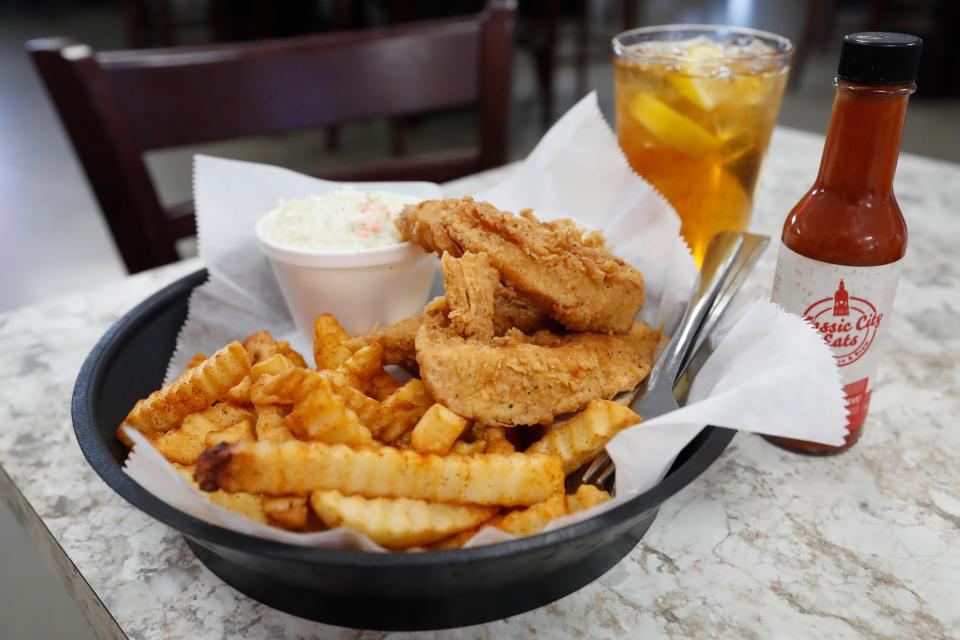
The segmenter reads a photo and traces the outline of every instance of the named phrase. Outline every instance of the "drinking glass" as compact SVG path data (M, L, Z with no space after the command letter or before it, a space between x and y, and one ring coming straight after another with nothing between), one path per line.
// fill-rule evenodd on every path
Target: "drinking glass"
M793 47L788 39L774 34L746 28L700 25L668 25L633 29L613 37L617 131L620 144L632 168L651 183L673 204L681 219L681 230L699 266L712 235L724 230L745 230L749 224L756 181L777 117L788 74Z

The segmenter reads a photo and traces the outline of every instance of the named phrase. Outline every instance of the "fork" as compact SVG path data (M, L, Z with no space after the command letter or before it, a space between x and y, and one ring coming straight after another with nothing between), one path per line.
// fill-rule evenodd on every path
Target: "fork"
M675 333L653 366L645 382L638 385L629 406L646 420L678 409L679 405L674 395L674 386L690 364L694 355L701 347L769 242L770 237L742 232L725 231L717 234L711 240L691 299ZM604 450L586 468L581 477L581 483L592 484L609 491L612 487L615 467Z

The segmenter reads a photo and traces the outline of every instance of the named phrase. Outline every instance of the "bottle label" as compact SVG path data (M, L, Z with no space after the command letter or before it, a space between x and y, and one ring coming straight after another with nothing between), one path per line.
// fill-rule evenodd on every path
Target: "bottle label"
M789 312L802 316L812 324L831 348L840 371L847 402L849 430L861 427L867 414L879 357L879 345L889 321L903 260L880 266L858 267L836 265L811 259L794 252L781 242L771 300Z

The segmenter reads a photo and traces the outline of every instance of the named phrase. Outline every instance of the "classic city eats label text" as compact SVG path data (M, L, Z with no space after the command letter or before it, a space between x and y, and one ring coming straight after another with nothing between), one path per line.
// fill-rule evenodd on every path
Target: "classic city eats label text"
M893 304L902 261L876 267L855 267L836 265L806 258L781 244L771 299L789 312L801 315L812 324L831 348L840 370L849 409L849 429L859 427L865 420L879 357L878 343L881 338Z

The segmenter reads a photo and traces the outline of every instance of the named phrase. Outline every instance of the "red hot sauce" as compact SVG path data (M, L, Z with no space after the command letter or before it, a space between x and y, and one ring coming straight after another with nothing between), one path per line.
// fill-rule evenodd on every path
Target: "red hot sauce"
M914 36L890 33L858 33L845 36L836 83L837 90L818 176L813 186L788 215L783 228L772 300L811 322L831 348L841 374L849 412L845 444L838 447L776 437L768 438L777 445L806 453L827 454L846 450L858 441L868 410L878 364L879 342L887 328L907 242L907 228L892 189L908 98L913 93L922 40Z

